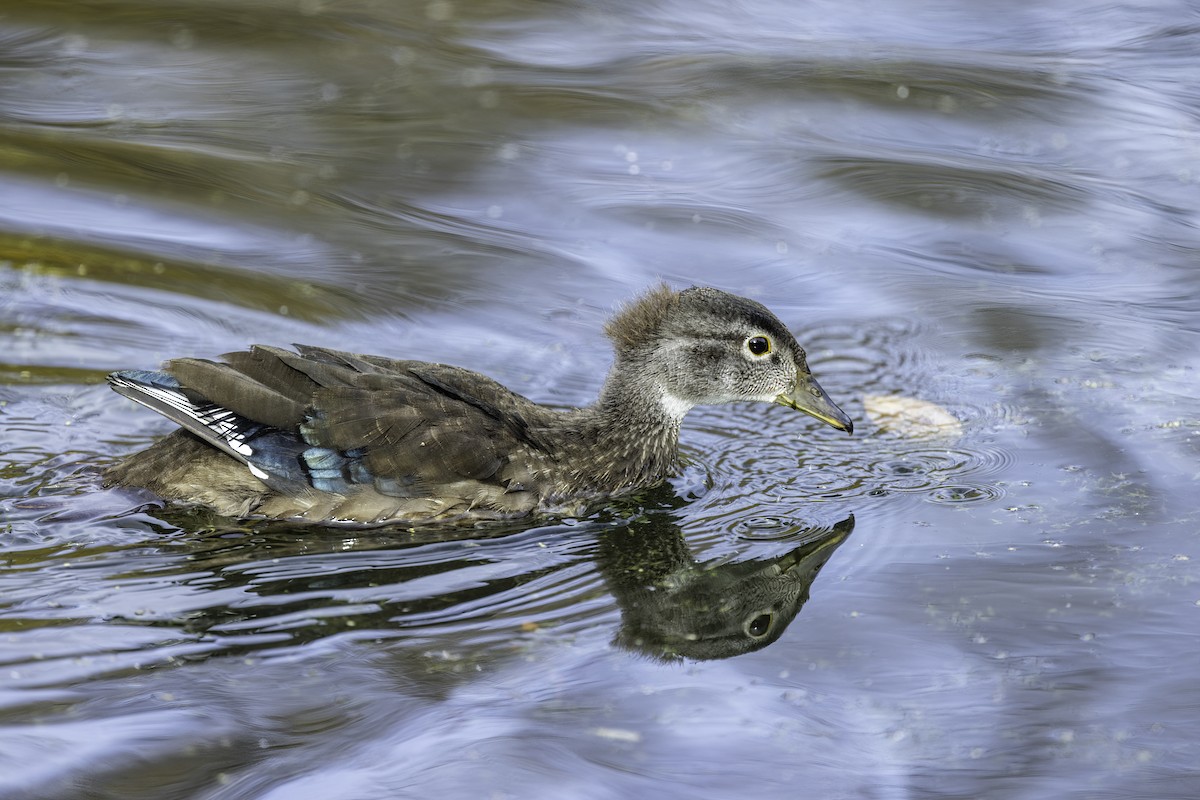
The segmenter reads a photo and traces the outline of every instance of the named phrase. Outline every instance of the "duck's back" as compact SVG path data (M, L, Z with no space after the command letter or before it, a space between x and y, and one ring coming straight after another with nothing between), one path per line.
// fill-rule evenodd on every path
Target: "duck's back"
M387 521L506 516L525 513L536 507L545 491L532 465L543 461L551 448L548 438L555 414L480 374L452 366L353 354L301 345L296 352L258 345L249 351L227 354L222 363L198 359L169 361L164 372L123 372L109 376L115 390L177 421L184 428L108 470L109 483L146 488L165 498L209 504L223 514L373 524Z

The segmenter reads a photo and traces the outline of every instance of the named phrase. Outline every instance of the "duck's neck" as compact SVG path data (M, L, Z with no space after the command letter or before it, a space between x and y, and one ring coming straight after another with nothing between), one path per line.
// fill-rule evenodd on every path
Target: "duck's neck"
M574 455L582 490L594 489L603 493L654 485L675 472L678 464L678 439L681 422L692 405L671 397L658 386L634 379L638 376L617 364L611 371L595 404L576 412L577 451Z

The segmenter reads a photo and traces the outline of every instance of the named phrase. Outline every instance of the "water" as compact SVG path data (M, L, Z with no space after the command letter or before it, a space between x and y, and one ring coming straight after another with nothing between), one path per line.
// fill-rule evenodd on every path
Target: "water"
M1200 133L1200 7L1191 2L987 4L910 3L416 3L253 0L243 3L22 2L0 8L0 589L0 796L7 798L293 798L462 797L1193 798L1199 794L1200 549L1197 545ZM96 471L169 427L103 387L105 372L270 343L305 342L477 368L541 402L579 405L595 395L609 360L600 328L612 308L658 280L713 285L765 301L797 334L822 385L857 421L853 439L776 406L700 408L685 423L686 472L670 485L587 517L459 531L332 531L234 523L98 487ZM881 394L936 403L962 422L958 436L916 439L872 423L862 401Z

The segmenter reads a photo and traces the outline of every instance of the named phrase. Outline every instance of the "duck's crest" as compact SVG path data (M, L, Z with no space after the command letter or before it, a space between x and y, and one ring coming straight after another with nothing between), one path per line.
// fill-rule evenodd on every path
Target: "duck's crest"
M660 326L671 310L679 301L679 294L663 282L621 309L605 324L605 333L615 343L617 350L626 350L635 348L649 340Z

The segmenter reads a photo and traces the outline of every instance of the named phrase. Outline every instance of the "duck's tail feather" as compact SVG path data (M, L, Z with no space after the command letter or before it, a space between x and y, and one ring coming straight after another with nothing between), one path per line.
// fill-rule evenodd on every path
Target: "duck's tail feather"
M295 433L251 420L182 387L177 379L165 371L127 370L112 373L106 378L114 391L166 417L207 443L247 466L252 475L280 493L297 495L310 493L316 476L304 459L310 447Z
M142 370L128 370L111 373L107 378L112 390L166 417L241 462L250 465L254 450L248 442L262 432L267 426L252 421L184 389L174 377L165 372Z

